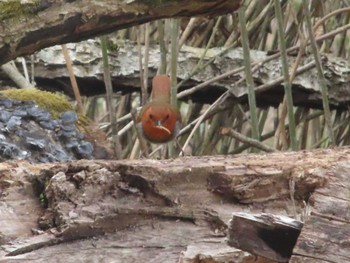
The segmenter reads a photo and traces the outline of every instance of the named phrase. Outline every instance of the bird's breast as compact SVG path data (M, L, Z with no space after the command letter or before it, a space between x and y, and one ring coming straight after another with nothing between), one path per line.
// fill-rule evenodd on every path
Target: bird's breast
M150 141L156 143L164 143L169 141L173 139L176 135L178 130L179 130L181 117L176 109L175 109L169 104L162 104L152 103L145 107L141 114L141 125L142 131L145 137Z

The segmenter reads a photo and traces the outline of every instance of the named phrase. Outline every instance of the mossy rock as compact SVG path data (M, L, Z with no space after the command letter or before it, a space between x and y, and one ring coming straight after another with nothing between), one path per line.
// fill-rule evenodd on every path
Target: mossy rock
M0 97L23 101L34 101L43 109L51 113L52 118L55 119L59 118L63 112L70 111L75 111L72 105L64 94L50 92L32 88L27 89L9 89L0 91ZM76 123L77 128L81 132L85 134L87 140L93 143L96 147L98 146L104 148L108 154L107 153L108 157L114 155L110 152L108 144L106 135L103 131L99 129L99 126L90 119L84 115L78 113L78 120Z
M17 100L30 101L35 101L38 105L40 107L45 110L49 111L54 119L59 118L63 112L68 111L74 111L73 107L65 95L57 93L47 92L49 91L44 91L32 88L26 89L11 89L0 91L0 95L4 97Z

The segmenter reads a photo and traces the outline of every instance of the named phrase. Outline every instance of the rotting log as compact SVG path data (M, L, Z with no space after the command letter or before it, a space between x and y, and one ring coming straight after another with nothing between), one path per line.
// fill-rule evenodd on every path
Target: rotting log
M24 12L1 12L7 3L0 3L0 65L20 56L31 54L46 47L66 43L80 41L100 35L106 34L121 29L163 18L178 17L188 17L202 15L216 15L225 14L237 10L241 4L241 0L221 0L201 1L197 0L191 1L178 0L176 1L130 0L126 1L120 0L97 0L73 1L57 0L53 1L39 0L29 6L25 3L21 4Z
M349 180L345 175L350 163L350 148L337 148L324 150L229 156L186 157L170 160L154 160L88 161L84 160L57 164L34 165L23 162L0 164L0 262L53 262L80 262L88 259L93 262L191 262L254 262L255 256L229 246L226 242L229 221L233 212L262 213L299 218L307 210L311 209L311 216L307 218L289 262L318 262L322 259L340 263L349 261L348 237L349 217Z

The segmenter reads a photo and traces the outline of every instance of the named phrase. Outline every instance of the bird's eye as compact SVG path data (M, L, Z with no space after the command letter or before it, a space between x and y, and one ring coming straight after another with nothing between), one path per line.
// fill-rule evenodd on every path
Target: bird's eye
M170 119L168 118L170 117L168 113L165 117L165 120Z
M149 114L149 117L152 121L153 119L153 115L151 114Z

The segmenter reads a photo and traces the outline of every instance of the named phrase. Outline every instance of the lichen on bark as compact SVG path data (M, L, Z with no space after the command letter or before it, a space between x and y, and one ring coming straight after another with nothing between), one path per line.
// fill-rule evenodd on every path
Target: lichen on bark
M20 0L12 0L8 1L2 2L0 4L0 20L13 19L20 19L18 18L34 15L36 11L35 11L40 4L40 0L34 0L29 3L23 3L22 4Z

